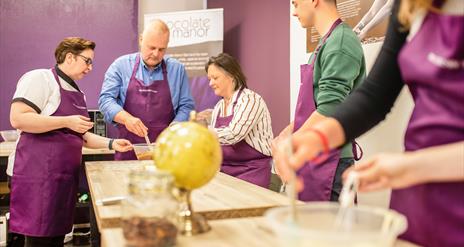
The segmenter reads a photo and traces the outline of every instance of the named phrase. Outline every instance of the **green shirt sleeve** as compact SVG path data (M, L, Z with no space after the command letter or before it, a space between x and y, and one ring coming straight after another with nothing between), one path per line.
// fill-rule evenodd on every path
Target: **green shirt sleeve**
M355 81L358 77L361 71L360 59L346 53L342 50L338 50L322 55L320 62L320 78L317 83L315 100L317 105L317 111L322 115L327 116L334 112L335 107L340 103L348 96L355 86Z

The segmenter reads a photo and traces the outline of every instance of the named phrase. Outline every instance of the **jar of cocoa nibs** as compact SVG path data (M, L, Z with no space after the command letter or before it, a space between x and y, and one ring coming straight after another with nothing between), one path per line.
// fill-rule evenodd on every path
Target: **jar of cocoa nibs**
M144 170L132 171L129 176L128 195L121 205L122 211L122 227L127 247L169 247L175 245L178 231L177 226L177 221L178 203L173 194L173 179L172 175L166 172L152 169L150 170Z

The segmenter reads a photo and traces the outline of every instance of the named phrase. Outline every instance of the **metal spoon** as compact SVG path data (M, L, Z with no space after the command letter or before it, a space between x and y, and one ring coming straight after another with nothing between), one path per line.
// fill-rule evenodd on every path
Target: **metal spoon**
M291 219L293 223L296 223L298 218L297 216L296 203L297 194L296 185L296 180L297 178L296 173L292 167L288 167L290 172L290 178L287 185L288 187L287 194L289 198L291 207ZM291 134L285 138L285 142L283 146L284 151L287 156L287 158L290 158L293 154L293 150Z
M148 136L149 135L145 135L144 137L150 151L151 152L153 152L153 148Z
M144 137L146 142L148 146L151 146L151 143L149 139L148 135L145 135Z
M335 222L334 224L336 229L341 229L345 225L351 221L347 221L347 216L349 211L348 209L353 206L359 182L358 176L357 172L350 172L347 179L344 184L339 198L340 205L339 210L336 216Z

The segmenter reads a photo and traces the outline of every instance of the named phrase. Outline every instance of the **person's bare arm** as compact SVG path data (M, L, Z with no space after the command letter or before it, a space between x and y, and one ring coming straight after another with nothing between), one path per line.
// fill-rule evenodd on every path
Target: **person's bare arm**
M79 133L84 133L92 128L93 124L89 118L81 115L59 116L47 116L38 114L33 108L22 102L15 102L11 104L10 115L10 122L13 127L22 131L33 133L42 133L62 128L68 128Z

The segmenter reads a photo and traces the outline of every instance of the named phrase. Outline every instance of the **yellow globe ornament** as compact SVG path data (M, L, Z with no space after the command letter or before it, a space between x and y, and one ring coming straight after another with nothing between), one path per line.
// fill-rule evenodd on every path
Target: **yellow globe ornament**
M220 145L215 134L205 127L195 122L181 122L173 125L164 130L157 138L153 157L155 164L159 169L168 171L174 176L176 185L180 188L191 190L202 186L209 182L216 174L219 171L222 160L222 153Z

